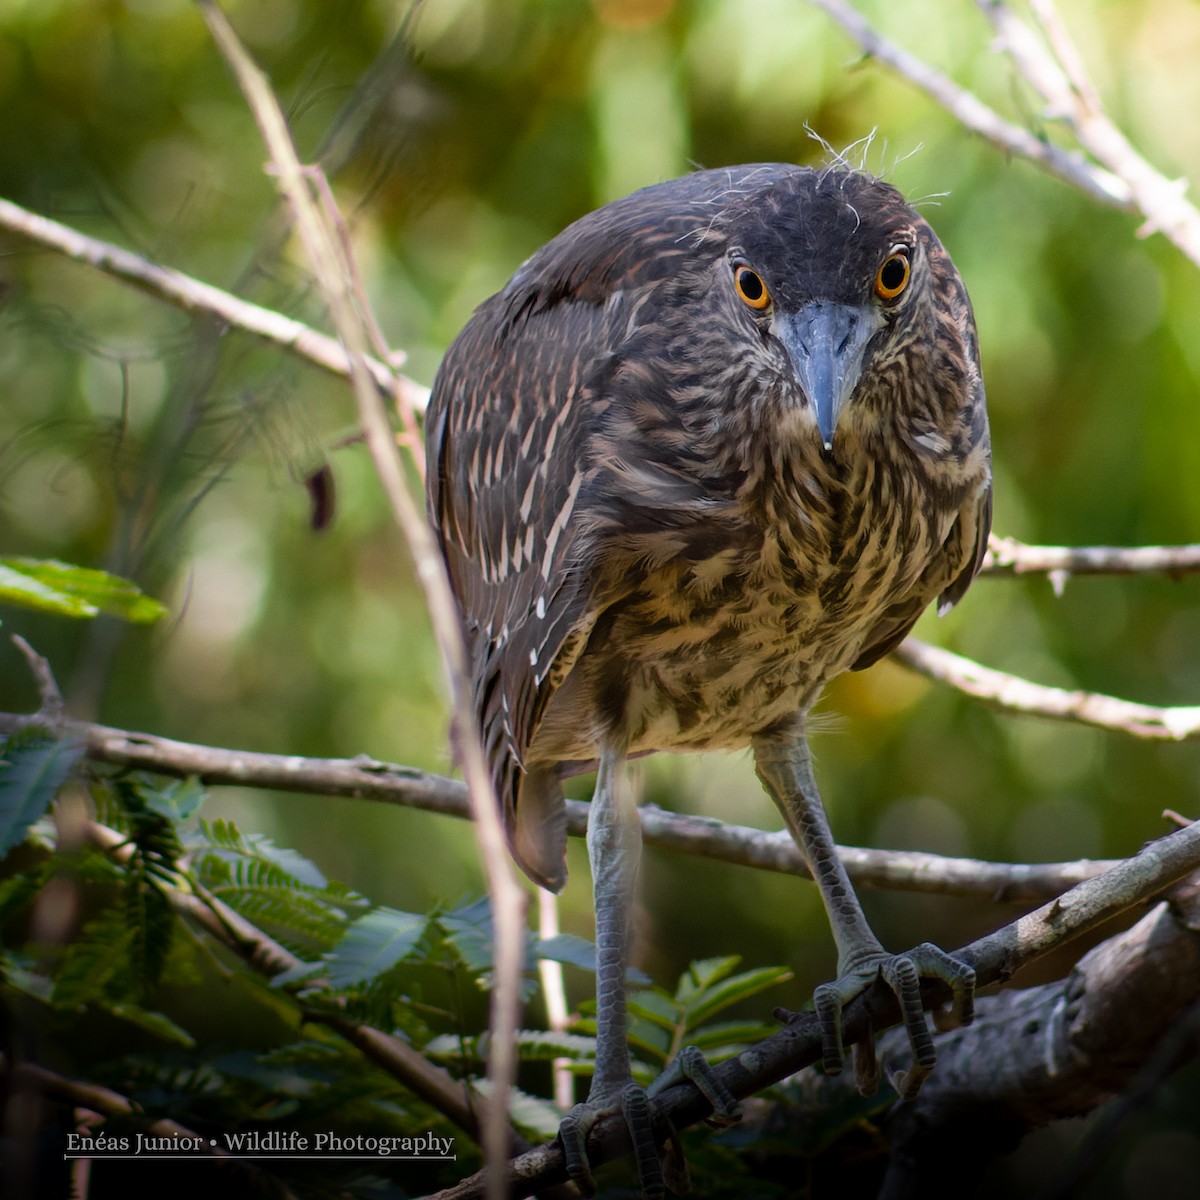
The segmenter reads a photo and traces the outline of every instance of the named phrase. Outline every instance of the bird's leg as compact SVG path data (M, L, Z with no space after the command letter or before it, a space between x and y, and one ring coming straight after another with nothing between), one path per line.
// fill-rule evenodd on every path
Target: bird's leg
M595 1191L585 1147L588 1132L599 1116L619 1109L623 1114L635 1154L644 1195L649 1200L662 1196L667 1185L678 1191L687 1171L681 1157L668 1159L666 1176L657 1151L651 1096L666 1086L685 1078L693 1081L713 1104L716 1120L733 1121L740 1113L736 1100L713 1075L701 1053L688 1046L648 1091L633 1083L627 1037L626 970L630 940L630 919L641 853L641 826L619 752L607 749L601 754L594 796L589 811L587 843L593 879L596 930L597 1026L595 1072L586 1102L573 1108L559 1126L568 1173L585 1195Z
M828 1074L841 1071L844 1052L841 1029L842 1008L881 977L897 998L913 1054L912 1067L891 1080L904 1099L915 1095L937 1058L922 1005L920 978L936 978L946 983L952 991L952 1012L960 1023L969 1023L973 1016L975 974L972 968L927 942L902 955L887 954L871 930L837 850L817 787L802 718L784 728L755 737L753 745L758 776L779 808L818 885L829 919L838 955L838 979L815 989L814 1004L821 1022L823 1065ZM868 1095L879 1084L872 1046L854 1058L859 1089Z

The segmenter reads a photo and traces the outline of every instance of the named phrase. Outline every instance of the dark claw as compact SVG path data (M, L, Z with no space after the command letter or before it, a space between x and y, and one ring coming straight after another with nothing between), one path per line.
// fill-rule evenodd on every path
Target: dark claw
M653 1118L650 1101L645 1090L636 1084L629 1084L622 1093L620 1105L633 1147L644 1200L660 1200L666 1194L662 1163L659 1157L653 1129Z
M587 1198L596 1193L596 1183L591 1171L585 1145L587 1134L599 1113L585 1105L576 1105L560 1123L558 1136L562 1142L566 1169L569 1177L581 1194Z
M867 1097L875 1095L878 1090L881 1076L879 1063L876 1053L874 1032L872 1028L865 1037L854 1044L852 1051L856 1088L860 1095Z

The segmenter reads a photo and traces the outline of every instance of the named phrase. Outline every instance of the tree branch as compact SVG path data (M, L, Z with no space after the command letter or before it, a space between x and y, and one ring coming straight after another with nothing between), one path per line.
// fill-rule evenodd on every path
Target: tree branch
M980 997L974 1024L936 1034L938 1066L913 1102L891 1107L882 1130L890 1151L887 1179L879 1194L894 1198L952 1194L954 1180L974 1175L1026 1133L1056 1119L1086 1115L1119 1094L1142 1096L1196 1049L1196 999L1200 989L1200 905L1194 874L1131 928L1088 950L1064 980ZM811 1122L812 1112L837 1112L859 1103L851 1076L828 1076L811 1067L787 1082L782 1103L763 1103L754 1120L765 1137L789 1140ZM909 1050L903 1030L892 1029L879 1041L882 1056L903 1061Z
M334 375L349 379L351 363L341 342L273 310L264 308L168 267L161 266L133 252L89 236L49 218L30 211L0 197L0 226L33 242L93 268L188 313L212 315L229 326L269 342ZM429 391L378 359L368 359L366 366L379 389L390 390L398 380L412 406L423 410ZM397 368L404 356L394 355Z
M1133 196L1129 185L1120 177L1089 162L1081 154L1064 150L1005 120L970 92L913 54L878 33L863 16L844 0L810 0L844 29L865 53L885 63L927 94L968 129L982 136L1005 152L1028 159L1098 200L1127 211L1133 211Z
M1116 547L1102 546L1075 547L1030 545L1011 538L992 536L982 568L982 574L1014 576L1033 574L1048 574L1065 580L1066 576L1086 574L1121 575L1163 573L1177 579L1200 571L1200 545Z
M1036 11L1045 37L1045 42L1001 0L978 0L979 6L996 31L999 43L1009 54L1019 75L1034 88L1046 103L1048 118L1062 121L1085 150L1126 185L1132 207L1147 219L1141 235L1162 232L1195 264L1200 267L1200 211L1186 198L1187 180L1169 180L1154 168L1133 146L1104 111L1084 71L1082 60L1050 0L1039 0Z
M193 777L210 786L240 786L369 800L467 819L472 816L464 785L460 781L367 758L321 759L241 751L190 743L83 722L63 721L57 726L80 737L90 760L130 770L141 770L180 778ZM1065 863L1011 864L906 851L892 851L843 846L838 851L857 885L943 895L971 896L1003 903L1037 903L1114 866L1113 862L1083 860ZM638 809L647 845L743 866L810 878L809 871L787 830L770 832L674 812L649 804ZM568 828L572 837L585 837L589 804L567 800ZM43 717L0 713L0 734L47 723Z
M916 56L881 35L846 0L810 0L835 20L866 53L881 60L930 96L962 124L1010 154L1016 154L1048 170L1092 198L1122 210L1140 214L1146 221L1139 233L1161 232L1194 263L1200 266L1200 211L1186 199L1186 181L1171 181L1152 167L1134 148L1101 109L1090 86L1072 86L1072 78L1079 79L1082 61L1072 45L1066 67L1001 0L977 0L1020 74L1047 103L1047 118L1064 123L1086 153L1063 149L1000 117L977 97ZM1043 20L1043 28L1054 27L1053 45L1061 53L1069 40L1058 18ZM1052 13L1049 0L1041 0L1039 13Z
M1200 738L1200 706L1154 707L1096 693L1045 686L991 668L909 637L893 653L893 657L928 678L944 683L1001 711L1019 715L1063 719L1148 740L1175 742Z
M1151 897L1200 867L1200 824L1195 824L1147 845L1139 854L995 932L954 952L976 970L979 987L1008 980L1023 966ZM798 1013L791 1024L745 1052L716 1066L716 1074L735 1096L746 1097L815 1062L821 1054L821 1034L815 1013ZM555 1141L538 1147L509 1164L513 1197L527 1196L566 1177L560 1142ZM844 1017L844 1036L848 1045L896 1024L899 1016L894 996L877 986L847 1007ZM662 1113L678 1129L706 1116L708 1104L689 1083L669 1087L655 1099ZM588 1162L594 1167L629 1152L628 1138L619 1113L598 1121L587 1143ZM474 1200L482 1194L479 1174L439 1193L437 1200ZM950 996L943 984L930 982L923 988L927 1007L944 1004Z
M487 1188L489 1200L502 1200L501 1167L508 1146L508 1095L516 1074L516 1037L525 926L524 896L508 851L472 699L466 648L459 616L446 568L423 509L411 497L397 444L368 367L369 329L377 326L356 308L353 283L358 273L352 259L349 241L315 198L310 180L316 171L301 166L285 117L267 78L248 53L215 0L197 0L212 37L230 67L259 128L280 191L291 208L297 230L341 341L346 347L359 418L378 479L412 555L446 673L458 734L458 753L472 810L474 830L491 901L494 927L494 979L490 1008L489 1093L485 1104L482 1143L494 1182ZM405 413L405 426L413 428L412 413Z

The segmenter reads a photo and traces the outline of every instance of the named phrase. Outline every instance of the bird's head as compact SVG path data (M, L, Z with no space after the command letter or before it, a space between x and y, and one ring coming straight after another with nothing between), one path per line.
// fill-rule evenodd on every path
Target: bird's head
M968 404L979 377L973 320L961 279L929 225L892 186L864 174L830 170L794 172L728 206L722 230L724 240L711 283L724 317L750 335L743 343L788 426L797 424L831 454L853 429L861 437L892 430L903 417L914 446L948 448L961 407Z

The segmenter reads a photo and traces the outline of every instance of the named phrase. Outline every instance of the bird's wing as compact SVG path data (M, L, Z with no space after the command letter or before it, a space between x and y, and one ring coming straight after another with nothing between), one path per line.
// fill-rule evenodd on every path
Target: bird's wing
M477 717L512 837L523 758L549 694L547 679L565 674L563 658L578 654L591 622L587 581L572 567L582 528L573 511L590 472L586 454L588 406L594 381L580 377L580 365L604 356L595 308L560 301L551 312L519 313L516 323L498 297L482 307L449 352L439 372L427 417L429 505L464 622ZM553 883L553 872L534 862L522 863L534 874Z
M989 479L978 491L967 498L961 507L941 551L933 560L909 595L889 606L871 631L851 669L860 670L870 666L896 648L908 634L922 613L936 596L939 601L939 613L945 613L962 598L980 568L986 551L992 513L992 486Z

